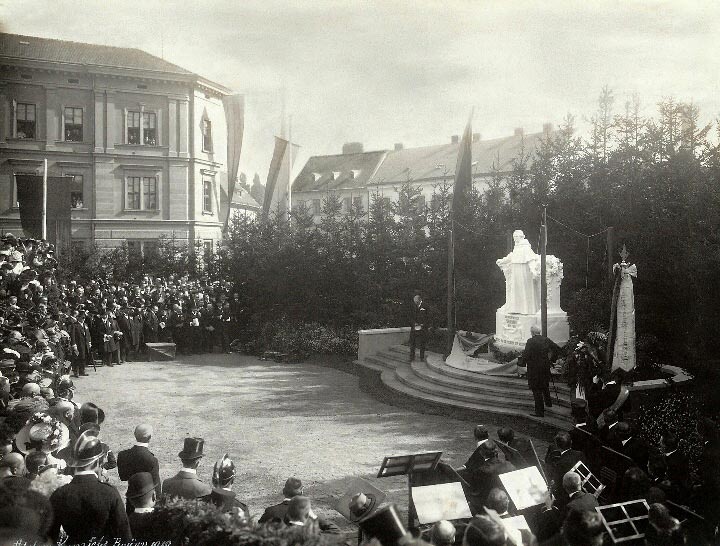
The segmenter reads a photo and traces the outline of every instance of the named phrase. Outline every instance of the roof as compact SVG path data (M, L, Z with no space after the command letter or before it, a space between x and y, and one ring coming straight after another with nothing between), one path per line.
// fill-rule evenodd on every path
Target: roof
M388 152L383 151L317 156L310 157L300 173L294 180L292 188L293 192L322 190L362 188L367 186L370 179Z
M249 209L247 208L257 209L261 208L260 204L252 197L249 191L236 185L231 202L231 207L238 208Z
M417 181L436 179L445 179L454 177L460 142L440 145L403 149L390 152L370 182L372 184L397 184L408 180ZM524 145L525 154L533 156L544 134L543 132L526 135L518 135L488 140L480 140L472 143L473 173L491 173L495 162L500 171L506 172L512 170L512 161L517 158Z
M5 57L51 62L87 65L101 67L112 67L151 71L179 75L194 75L193 73L181 67L139 49L101 45L13 34L0 33L0 56Z

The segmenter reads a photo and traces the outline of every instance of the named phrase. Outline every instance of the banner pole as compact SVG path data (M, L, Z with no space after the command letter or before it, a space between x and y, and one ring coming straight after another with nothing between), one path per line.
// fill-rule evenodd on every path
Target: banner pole
M42 214L42 239L45 240L47 239L47 186L48 164L46 157L44 160L43 179L43 191Z

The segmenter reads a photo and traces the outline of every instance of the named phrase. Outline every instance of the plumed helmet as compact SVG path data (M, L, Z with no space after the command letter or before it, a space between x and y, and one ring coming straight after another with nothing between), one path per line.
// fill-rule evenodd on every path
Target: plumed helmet
M214 487L222 487L233 481L236 474L235 466L232 460L225 454L222 459L216 462L214 466L212 481Z
M107 446L100 441L98 431L93 429L82 432L74 444L72 452L72 461L68 466L75 468L88 466L94 462L107 454Z

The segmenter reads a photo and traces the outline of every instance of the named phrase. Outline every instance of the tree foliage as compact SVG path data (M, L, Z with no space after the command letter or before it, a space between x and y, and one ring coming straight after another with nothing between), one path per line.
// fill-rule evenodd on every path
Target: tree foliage
M455 227L457 316L458 328L494 332L495 311L504 301L504 279L494 261L508 252L511 231L521 228L537 250L543 204L550 217L548 251L564 261L562 304L571 314L571 325L578 335L607 326L611 285L608 276L608 251L615 262L624 243L640 271L635 284L638 333L656 337L668 357L691 358L716 350L719 342L720 283L715 279L720 263L720 149L710 138L719 125L700 126L698 106L668 98L657 104L657 115L644 118L639 99L635 96L616 113L613 91L605 87L600 94L597 111L587 118L592 127L587 140L578 136L572 115L545 136L537 150L521 149L508 173L494 167L489 180L469 193L471 216ZM343 211L338 197L331 192L324 196L322 220L317 224L304 206L292 212L291 222L273 217L264 223L243 217L233 226L217 270L244 284L247 305L259 323L282 317L337 326L379 327L404 325L408 319L408 300L419 289L434 312L435 326L444 326L451 185L437 185L427 206L418 206L419 188L409 180L396 189L400 197L392 203L372 193L368 210ZM615 248L607 249L605 229L615 227Z

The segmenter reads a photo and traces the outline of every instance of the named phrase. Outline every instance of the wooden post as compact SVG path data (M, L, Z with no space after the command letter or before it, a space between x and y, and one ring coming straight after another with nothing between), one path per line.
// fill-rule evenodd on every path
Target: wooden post
M541 330L543 336L547 336L547 283L546 260L547 232L547 221L546 208L544 205L541 232L541 305Z
M613 257L615 248L615 244L614 227L610 226L607 230L607 236L606 240L607 248L607 255L608 277L610 280L614 279L613 262L614 261Z

